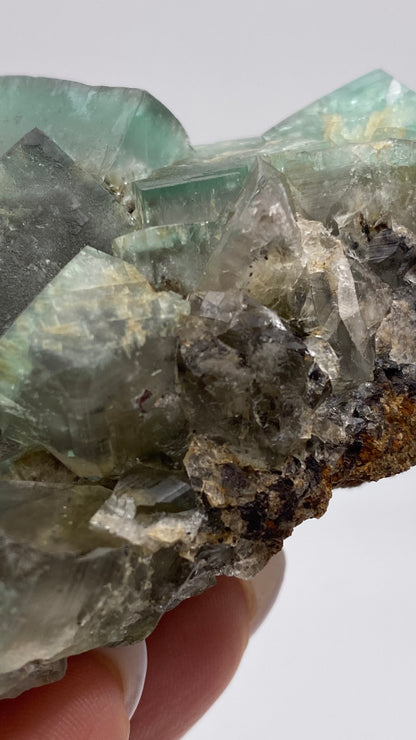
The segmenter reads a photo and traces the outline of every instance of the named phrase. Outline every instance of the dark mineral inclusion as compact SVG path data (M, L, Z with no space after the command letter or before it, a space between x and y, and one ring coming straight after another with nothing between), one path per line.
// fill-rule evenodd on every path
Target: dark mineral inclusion
M404 470L416 462L416 94L378 70L325 97L256 138L192 148L178 120L147 92L129 89L91 88L71 82L6 76L0 82L0 696L11 696L64 675L66 657L97 646L140 640L153 629L162 613L213 583L217 574L254 575L302 520L324 514L333 486L351 485Z

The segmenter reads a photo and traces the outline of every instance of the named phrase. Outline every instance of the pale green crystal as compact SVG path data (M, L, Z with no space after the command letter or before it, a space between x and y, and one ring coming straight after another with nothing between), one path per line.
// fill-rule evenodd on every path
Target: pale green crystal
M143 177L154 169L190 155L190 147L184 130L175 117L158 101L146 91L127 88L95 87L52 79L10 76L0 78L0 154L4 153L20 138L35 127L41 129L61 147L65 152L88 171L98 177L122 178L130 181L136 177Z
M195 290L200 276L204 270L210 256L217 246L222 229L220 224L216 222L203 222L191 224L174 224L144 228L119 237L114 240L112 247L114 255L132 264L144 275L151 285L157 289L171 288L185 296Z
M212 584L219 573L247 577L257 572L301 520L324 513L334 485L350 485L406 469L416 457L416 94L378 70L317 101L256 138L190 148L182 127L160 103L141 91L26 78L0 79L0 352L0 696L11 696L64 675L66 657L99 646L145 638L165 611Z
M167 174L162 178L152 178L134 183L134 190L138 201L137 206L143 226L150 226L163 224L188 223L219 220L225 210L225 214L236 198L247 175L247 167L233 167L219 170L214 166L199 169L195 177L189 176L183 178L175 174L171 177Z
M180 452L183 443L178 432L183 424L183 416L176 393L173 360L176 349L178 325L189 309L187 304L173 293L156 293L134 267L123 261L86 247L45 288L0 340L0 423L5 435L27 446L41 444L80 476L101 477L122 469L128 462L163 451L174 456Z
M400 83L382 70L376 70L327 95L286 119L263 134L266 141L280 141L284 146L304 143L340 145L346 141L359 142L390 138L414 139L416 134L416 93Z
M18 671L21 667L32 660L35 652L38 660L48 661L65 654L75 640L81 650L89 647L92 635L97 646L103 638L107 641L118 640L118 625L123 621L126 629L132 624L132 599L136 599L136 608L148 589L147 579L143 578L141 587L134 597L134 581L144 569L144 563L139 562L137 553L126 554L125 543L106 532L95 531L89 527L88 520L102 503L111 495L111 491L99 486L63 486L19 481L2 483L2 498L0 512L2 567L2 601L7 600L8 611L3 610L1 638L2 672ZM11 552L7 552L7 544L14 542L15 557L30 552L33 583L28 591L23 567L17 567L23 575L16 582L16 566ZM108 625L105 615L110 600L117 613L112 629ZM130 563L130 576L125 570L126 562ZM90 609L94 603L94 617ZM130 579L130 589L125 589Z
M396 140L416 140L416 93L382 70L375 70L311 104L268 130L261 136L194 147L194 156L172 169L166 169L166 176L196 176L199 167L250 166L256 156L275 157L276 162L283 162L297 154L302 157L304 152L323 152L328 148L338 147L350 143L375 142L389 140L393 146Z

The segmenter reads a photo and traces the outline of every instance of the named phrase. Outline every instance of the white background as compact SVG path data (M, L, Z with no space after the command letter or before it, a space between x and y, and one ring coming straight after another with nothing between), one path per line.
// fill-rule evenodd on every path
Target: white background
M307 3L258 0L250 3L230 1L121 2L74 0L68 3L23 0L0 5L0 74L29 74L67 78L90 83L145 87L176 113L195 143L259 134L289 114L327 92L376 67L384 68L416 90L416 5L399 0L383 7L382 2L350 0L341 4L320 0ZM302 525L286 545L287 575L278 603L250 645L240 671L222 698L187 736L187 740L251 740L256 739L313 740L414 740L416 736L415 690L416 656L415 536L416 510L415 474L408 473L385 482L336 493L325 518Z

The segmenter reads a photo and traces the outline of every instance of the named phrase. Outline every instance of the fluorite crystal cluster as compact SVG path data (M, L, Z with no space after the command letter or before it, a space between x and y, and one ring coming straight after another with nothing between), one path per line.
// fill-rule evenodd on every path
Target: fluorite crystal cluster
M90 87L48 79L4 77L0 83L0 695L9 696L64 675L66 656L96 647L143 639L154 627L163 612L210 585L218 574L252 575L277 551L298 522L325 512L333 486L354 484L404 470L416 459L416 94L378 70L319 100L257 138L192 148L181 125L159 102L141 90Z

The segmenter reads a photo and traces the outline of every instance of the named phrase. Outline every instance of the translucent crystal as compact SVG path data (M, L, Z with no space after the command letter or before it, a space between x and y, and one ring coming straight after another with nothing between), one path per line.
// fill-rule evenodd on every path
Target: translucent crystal
M98 178L109 177L114 178L121 177L129 181L136 177L143 176L157 168L189 155L190 147L185 133L180 123L164 106L146 91L126 88L92 87L73 82L52 79L10 76L0 78L0 154L4 153L20 138L33 128L39 128L51 138L73 159Z
M210 256L217 246L222 229L218 222L189 223L150 227L133 231L114 240L112 247L114 255L134 265L157 290L170 288L185 296L195 290Z
M182 177L174 170L171 176L167 173L161 178L156 177L138 181L134 183L134 189L138 202L138 209L144 226L150 226L163 224L188 223L218 220L224 211L232 204L239 192L247 174L247 168L235 166L227 169L219 169L211 166L197 171L194 177L190 176Z
M122 231L129 231L133 228L131 216L118 204L107 190L82 169L74 164L73 160L40 131L36 129L26 135L0 159L0 335L30 302L84 246L90 245L104 252L111 252L111 240Z
M302 273L303 268L302 261L300 232L296 222L293 204L284 179L276 169L262 159L257 159L253 165L248 178L235 204L232 214L225 227L220 241L205 269L200 284L200 290L237 290L245 292L267 306L276 307L281 301L283 294L287 295L289 285L293 288Z
M416 93L399 82L382 70L376 70L329 94L273 127L264 134L265 140L281 140L286 146L289 142L292 146L301 142L328 143L338 145L348 141L360 142L388 138L414 139L416 132L415 122L416 104Z
M42 445L80 476L101 477L123 469L128 463L161 451L174 455L183 442L178 432L183 424L183 416L175 388L174 361L179 321L190 310L182 299L171 293L155 293L134 267L121 260L86 247L49 283L0 340L0 422L5 435L27 446Z

